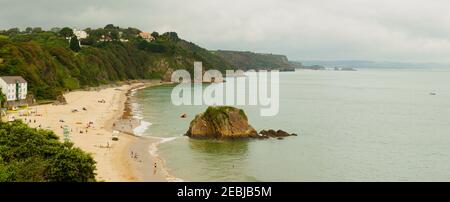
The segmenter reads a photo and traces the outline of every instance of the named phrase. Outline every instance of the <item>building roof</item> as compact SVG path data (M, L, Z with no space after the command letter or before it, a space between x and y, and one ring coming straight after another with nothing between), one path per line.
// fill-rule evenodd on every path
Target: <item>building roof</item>
M150 33L146 32L142 32L138 34L140 35L138 36L140 36L145 39L154 39L154 38Z
M0 78L3 80L8 84L14 84L18 81L20 83L27 83L25 79L23 77L19 76L3 76L1 77Z

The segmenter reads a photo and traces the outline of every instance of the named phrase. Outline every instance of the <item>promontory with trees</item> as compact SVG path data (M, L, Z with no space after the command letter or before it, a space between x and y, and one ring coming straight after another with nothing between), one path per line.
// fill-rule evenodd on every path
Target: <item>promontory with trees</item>
M67 27L61 28L53 28L47 31L40 28L27 28L22 32L18 27L6 30L0 30L0 75L16 75L24 77L29 82L29 93L39 100L54 99L65 91L126 80L163 78L168 71L182 68L193 72L193 61L202 61L204 69L217 69L221 71L228 69L248 69L256 66L280 69L291 66L286 58L267 54L252 54L248 52L238 52L210 51L180 38L177 33L173 32L162 33L154 32L148 34L151 40L145 38L144 32L136 28L123 28L110 24L100 29L87 28L82 30L87 35L82 38L77 38L75 30ZM238 57L240 62L235 62Z

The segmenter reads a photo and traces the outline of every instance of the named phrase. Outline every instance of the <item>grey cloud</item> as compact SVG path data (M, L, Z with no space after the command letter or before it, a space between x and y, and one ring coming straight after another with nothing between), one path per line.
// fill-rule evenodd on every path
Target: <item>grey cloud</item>
M62 0L10 1L0 0L0 30L12 27L40 26L48 29L55 26L88 27L100 27L110 23L125 27L130 26L149 31L177 31L181 37L210 49L223 49L246 50L285 54L292 59L356 59L422 62L450 62L450 13L450 2L439 0L432 1L418 0L379 0L375 1L363 0L317 0L313 1L299 0L167 0L163 1L149 0L138 0L118 1L96 0L92 1L84 0L72 1Z

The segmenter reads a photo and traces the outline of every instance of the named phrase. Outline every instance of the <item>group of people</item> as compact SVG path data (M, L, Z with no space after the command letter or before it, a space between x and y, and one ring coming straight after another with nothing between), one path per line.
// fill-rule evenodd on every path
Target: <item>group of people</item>
M139 157L137 153L138 152L131 151L130 154L131 154L131 158L137 160ZM156 174L157 168L157 164L155 161L153 166L154 170L153 168L153 174ZM140 159L139 162L141 162Z
M28 119L27 121L27 118L24 118L24 120L25 124L28 120L28 123L32 123L32 122L36 123L36 119L32 120L33 119Z

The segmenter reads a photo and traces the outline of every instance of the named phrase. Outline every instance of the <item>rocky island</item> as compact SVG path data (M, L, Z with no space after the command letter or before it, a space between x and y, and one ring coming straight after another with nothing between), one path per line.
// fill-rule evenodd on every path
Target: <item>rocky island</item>
M290 134L281 130L276 131L272 130L263 130L259 133L248 123L248 119L244 111L240 109L228 106L209 106L205 112L197 115L195 117L191 122L188 130L185 135L191 138L197 138L228 139L251 138L269 138L271 137L280 139L289 136L296 136L296 134Z

